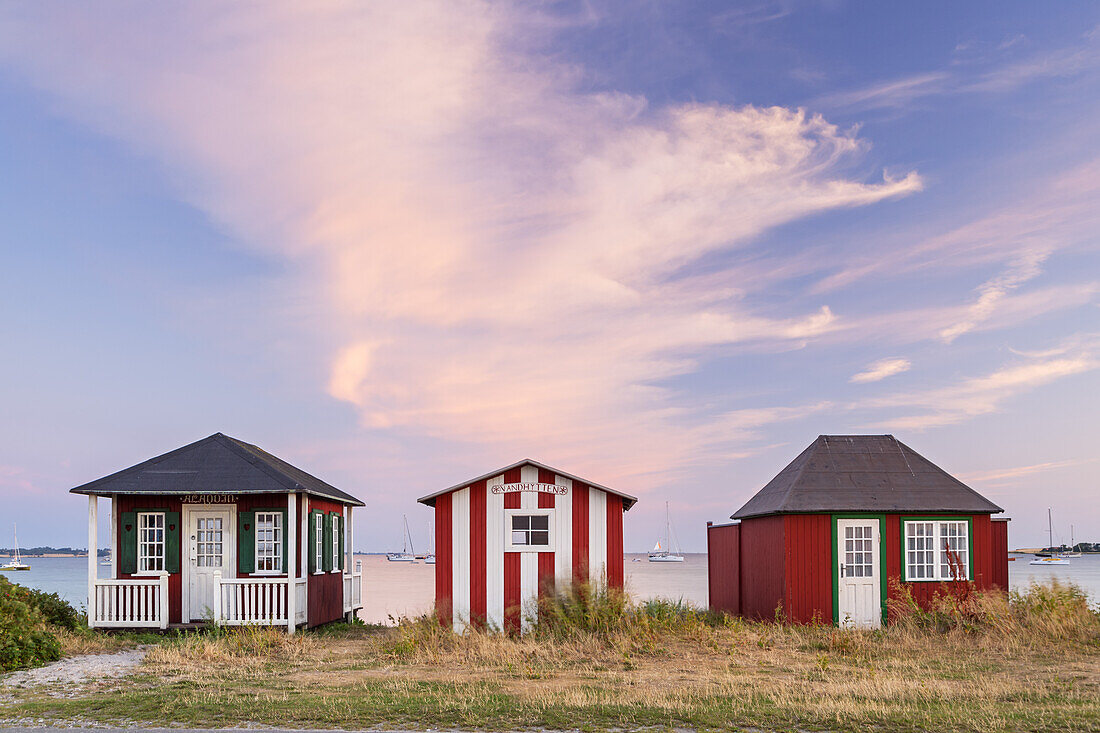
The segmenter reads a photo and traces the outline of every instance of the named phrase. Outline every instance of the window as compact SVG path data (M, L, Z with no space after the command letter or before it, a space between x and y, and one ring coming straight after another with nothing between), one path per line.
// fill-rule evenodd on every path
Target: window
M323 571L323 514L317 513L315 516L315 571L319 573Z
M138 572L143 574L164 571L165 545L165 513L138 513Z
M511 545L516 546L539 546L544 548L549 546L549 516L545 514L533 515L527 515L513 514L511 518Z
M930 580L934 581L969 580L969 521L920 520L904 522L905 581Z
M255 549L256 573L283 573L283 530L282 512L257 512L255 516Z
M337 515L332 515L332 545L331 549L332 555L332 572L339 572L340 568L340 544L339 540L340 522L340 517Z
M873 524L863 526L845 526L845 559L843 572L849 577L873 577L874 528Z
M196 563L198 567L222 567L223 561L223 519L219 517L199 517L196 521Z

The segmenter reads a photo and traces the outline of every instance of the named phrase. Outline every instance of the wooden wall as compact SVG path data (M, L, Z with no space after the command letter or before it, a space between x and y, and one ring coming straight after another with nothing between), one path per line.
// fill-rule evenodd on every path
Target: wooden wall
M788 620L798 623L822 622L829 623L833 620L832 596L832 519L830 514L784 515L784 532L786 592L784 598L784 612Z
M341 619L343 615L343 572L319 572L311 574L307 578L308 611L307 625L311 627ZM342 512L342 504L310 495L307 505L307 511Z
M710 525L708 522L707 533L708 575L708 587L709 609L734 615L741 615L740 540L740 524Z
M774 619L777 607L784 603L786 594L784 520L784 516L768 516L744 519L740 524L741 564L741 609L744 617L760 619Z

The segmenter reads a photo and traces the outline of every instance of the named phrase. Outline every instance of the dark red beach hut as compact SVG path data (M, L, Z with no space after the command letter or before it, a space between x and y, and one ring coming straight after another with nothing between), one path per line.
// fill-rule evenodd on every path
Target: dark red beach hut
M922 605L955 583L971 582L979 589L1008 588L1007 519L992 519L1003 510L890 435L826 436L822 435L733 515L734 524L708 525L710 608L751 618L774 619L778 613L791 622L831 621L839 625L874 628L887 622L887 598L904 588Z

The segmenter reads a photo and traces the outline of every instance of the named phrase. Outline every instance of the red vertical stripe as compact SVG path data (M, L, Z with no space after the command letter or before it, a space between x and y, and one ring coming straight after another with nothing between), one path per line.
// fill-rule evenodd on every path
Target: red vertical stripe
M572 547L573 581L577 583L585 583L588 579L589 549L589 489L587 485L574 481L572 492Z
M509 493L504 496L504 509L517 509L521 508L521 495L517 492Z
M517 509L521 507L521 495L518 493L510 493L505 495L504 506L507 509ZM504 483L519 483L521 475L521 468L515 468L504 473Z
M538 555L538 596L540 599L554 596L555 591L555 555L551 552L540 552Z
M481 481L470 485L470 609L471 621L478 626L483 625L486 616L487 600L487 565L486 532L487 512L486 481Z
M504 555L504 630L508 633L519 633L520 629L521 607L521 553L507 551Z
M555 508L555 495L547 493L541 492L538 495L538 508ZM553 472L540 468L538 471L538 483L555 484L555 476Z
M452 624L452 582L453 578L452 563L452 494L446 494L436 498L435 509L435 545L436 559L435 572L436 612L441 624L448 626Z
M607 580L609 587L622 589L624 584L623 549L623 508L622 497L607 492L606 521L607 546L606 550L607 558L606 564Z

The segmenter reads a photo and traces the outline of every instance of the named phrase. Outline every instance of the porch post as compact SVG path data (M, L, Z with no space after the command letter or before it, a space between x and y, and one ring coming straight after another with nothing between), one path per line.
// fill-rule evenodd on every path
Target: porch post
M287 568L287 632L292 635L295 633L296 623L296 618L297 536L297 493L289 493L287 501L287 530L288 547L286 560Z
M113 580L118 578L117 570L118 566L117 540L118 534L118 494L112 494L111 498L109 522L109 531L110 565L111 571L110 576Z
M344 524L345 528L346 552L345 566L347 575L354 575L354 528L352 516L353 507L350 505L345 505L345 515Z
M97 573L97 523L98 519L97 512L98 507L96 494L89 494L88 522L88 591L87 612L89 629L95 627L95 600Z

